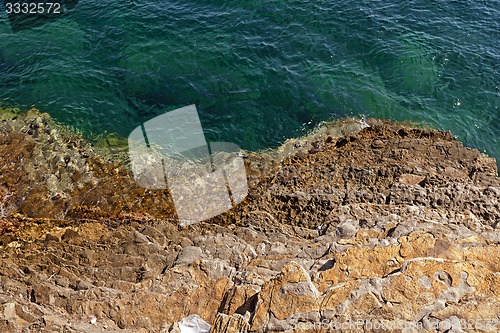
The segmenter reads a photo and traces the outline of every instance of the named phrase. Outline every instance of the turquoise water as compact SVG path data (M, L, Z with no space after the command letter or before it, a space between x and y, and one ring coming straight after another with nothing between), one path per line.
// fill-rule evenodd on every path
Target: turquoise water
M237 0L131 1L81 0L64 17L30 29L13 32L2 3L0 18L0 102L23 107L36 106L60 121L81 131L90 138L108 132L126 136L141 122L172 109L193 103L197 105L204 128L210 141L230 141L252 150L279 145L287 138L299 136L322 121L352 115L424 122L435 128L449 130L466 144L500 159L499 69L500 65L500 0L433 1L315 0Z

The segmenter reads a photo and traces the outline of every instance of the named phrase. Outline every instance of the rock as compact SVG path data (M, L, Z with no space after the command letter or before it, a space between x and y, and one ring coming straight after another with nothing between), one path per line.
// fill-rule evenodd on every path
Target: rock
M182 250L177 257L175 261L176 266L177 265L186 264L190 264L205 257L201 248L193 246L188 246L182 249Z
M416 175L410 174L404 174L400 176L398 180L399 182L408 185L417 185L424 181L424 179L427 177L423 176Z
M214 323L210 329L210 333L241 333L248 332L250 328L248 322L248 318L243 317L242 315L236 314L229 316L224 314L218 313Z
M384 147L385 145L383 141L379 139L377 139L373 141L371 146L373 147L371 148L379 149Z
M56 236L51 234L47 234L45 237L45 241L48 242L53 241L58 242L59 240L60 239Z
M137 187L126 166L91 147L88 143L51 122L50 117L36 112L0 123L0 291L0 331L137 332L179 332L193 329L216 332L251 331L255 332L322 331L317 325L359 325L364 332L401 332L397 325L410 325L408 331L470 331L499 332L498 317L500 310L500 205L500 181L495 162L478 151L464 147L448 133L412 128L379 120L367 120L369 127L345 122L341 128L321 128L309 137L292 140L273 152L245 153L250 180L249 196L231 211L201 223L179 229L169 191L148 191ZM319 152L309 154L311 147Z
M348 219L338 224L336 232L339 238L349 238L354 237L357 232L359 229L359 221L356 221Z
M256 330L261 329L270 319L270 315L279 320L284 320L297 312L307 312L315 309L319 309L319 293L304 268L295 262L292 262L284 267L279 275L264 285L258 295L258 301L252 321L251 329Z
M77 238L80 236L75 230L68 228L62 236L61 239L64 241L66 241Z

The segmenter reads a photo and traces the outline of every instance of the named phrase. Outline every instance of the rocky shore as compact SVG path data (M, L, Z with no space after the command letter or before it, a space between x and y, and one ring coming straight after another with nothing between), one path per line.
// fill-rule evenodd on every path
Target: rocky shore
M136 186L126 162L103 149L92 145L33 109L23 115L2 112L0 131L0 332L187 332L186 325L199 323L198 332L498 332L500 327L500 180L495 160L461 144L449 133L372 119L365 122L346 120L326 125L304 138L289 141L275 151L245 154L250 188L248 197L232 210L211 220L182 228L178 226L169 191L148 191Z

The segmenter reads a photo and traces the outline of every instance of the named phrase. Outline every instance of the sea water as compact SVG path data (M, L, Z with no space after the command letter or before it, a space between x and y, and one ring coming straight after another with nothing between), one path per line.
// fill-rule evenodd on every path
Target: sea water
M190 104L196 104L208 140L233 142L248 150L276 147L288 138L300 136L325 120L351 116L360 116L417 121L439 129L449 130L467 145L500 159L499 69L500 65L500 0L412 0L408 1L350 0L181 0L135 1L75 0L65 14L42 24L16 29L5 12L5 5L0 3L0 104L27 108L33 105L91 139L113 133L125 137L139 124L167 111Z

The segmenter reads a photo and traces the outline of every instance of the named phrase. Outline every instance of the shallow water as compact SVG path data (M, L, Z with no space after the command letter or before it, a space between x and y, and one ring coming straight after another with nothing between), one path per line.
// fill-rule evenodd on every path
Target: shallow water
M261 0L123 1L79 1L65 16L38 26L14 32L1 3L0 26L0 102L25 108L34 105L64 123L81 131L90 138L107 133L117 133L125 137L140 123L169 110L193 103L197 105L205 132L210 141L230 141L250 150L277 146L287 138L299 136L323 121L352 115L424 122L436 128L449 130L467 144L500 159L500 114L499 105L500 31L499 27L500 1L360 1L306 0L269 1Z

